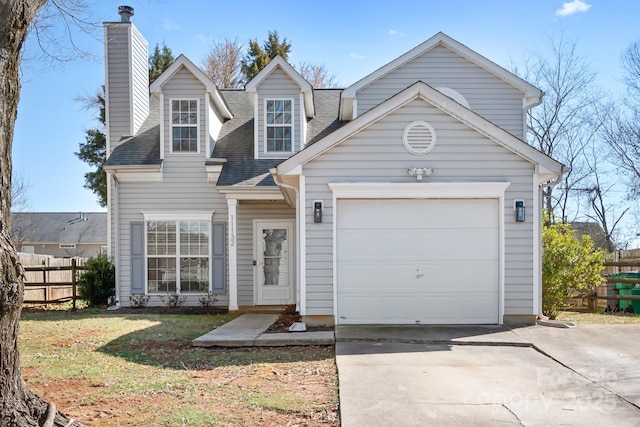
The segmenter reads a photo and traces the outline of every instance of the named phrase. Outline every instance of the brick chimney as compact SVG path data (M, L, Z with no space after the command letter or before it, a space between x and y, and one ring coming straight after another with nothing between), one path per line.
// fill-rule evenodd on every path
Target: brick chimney
M117 22L104 22L105 70L105 102L107 126L107 155L110 155L124 137L134 136L148 115L149 109L148 47L148 43L131 21L135 9L129 6L119 6L118 10L121 20Z

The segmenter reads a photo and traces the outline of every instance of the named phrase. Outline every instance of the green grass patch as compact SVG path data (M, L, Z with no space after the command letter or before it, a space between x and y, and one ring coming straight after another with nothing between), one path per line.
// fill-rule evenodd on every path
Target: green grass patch
M217 422L219 418L214 414L202 410L194 407L185 407L179 409L173 414L160 420L161 424L174 426L172 425L198 426L211 425Z
M264 409L269 409L289 413L302 412L307 409L308 405L306 401L292 394L284 393L268 393L254 392L245 394L244 398L250 405Z

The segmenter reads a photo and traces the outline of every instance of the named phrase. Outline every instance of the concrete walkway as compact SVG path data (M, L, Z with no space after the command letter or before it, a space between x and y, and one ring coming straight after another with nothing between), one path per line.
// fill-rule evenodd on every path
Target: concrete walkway
M242 347L263 346L267 347L317 345L333 345L335 342L334 331L300 332L278 333L265 333L268 328L278 319L278 314L245 314L224 325L211 331L204 335L193 340L191 345L199 347Z

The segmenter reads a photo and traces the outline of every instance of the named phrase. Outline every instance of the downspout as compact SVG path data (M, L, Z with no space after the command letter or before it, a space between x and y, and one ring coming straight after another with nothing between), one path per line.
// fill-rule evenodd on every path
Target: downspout
M296 281L296 290L297 310L300 315L304 315L306 310L302 310L301 285L302 278L301 273L300 253L302 246L302 234L301 230L302 226L302 220L304 213L304 209L300 209L299 202L300 204L300 196L299 189L294 186L284 183L277 178L277 168L273 168L269 170L272 177L277 186L288 189L293 190L296 196L296 203L294 204L296 208L296 222L298 226L296 232L296 254L296 271L298 278ZM290 198L286 195L286 191L284 196L287 201L291 202Z
M113 200L109 204L113 207L114 229L114 244L115 246L114 251L116 276L115 293L116 304L107 308L107 310L116 310L121 307L120 298L120 264L119 223L118 208L119 204L118 193L118 181L115 173L113 176ZM111 217L111 212L108 213Z
M556 180L546 182L539 186L540 191L546 188L553 187L559 184L562 180L562 176L570 170L566 165L562 165L561 174L554 179ZM550 319L542 313L542 298L543 292L542 285L542 274L540 277L540 289L537 303L538 307L538 315L537 315L540 320L547 321ZM542 253L542 245L540 241L540 254L536 255L541 257ZM540 259L540 267L542 267L542 262ZM541 198L541 193L539 193L538 197ZM539 237L541 239L541 233Z

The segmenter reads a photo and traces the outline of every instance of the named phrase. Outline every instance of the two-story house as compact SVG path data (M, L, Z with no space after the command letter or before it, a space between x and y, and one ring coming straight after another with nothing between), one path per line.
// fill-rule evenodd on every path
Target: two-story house
M132 23L125 8L120 22L105 23L106 101L108 149L110 249L117 270L117 299L126 307L132 294L147 294L152 305L162 305L161 296L177 292L194 306L208 291L217 295L218 303L232 311L244 307L295 304L305 320L341 324L374 323L493 324L534 321L541 308L541 188L557 183L564 166L525 143L527 110L540 102L542 91L441 32L346 89L315 89L284 59L276 57L242 89L219 89L186 56L181 56L149 87L147 69L147 42Z

